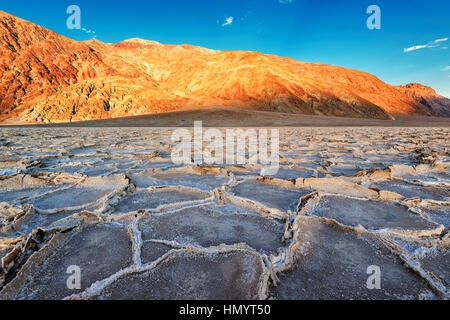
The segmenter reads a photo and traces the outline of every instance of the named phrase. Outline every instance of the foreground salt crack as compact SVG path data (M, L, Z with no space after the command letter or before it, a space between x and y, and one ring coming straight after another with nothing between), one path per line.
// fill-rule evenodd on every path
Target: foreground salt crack
M170 129L74 129L66 128L57 130L1 128L0 137L0 299L448 299L449 291L450 160L448 141L449 129L365 128L280 128L280 169L276 177L259 177L260 166L176 166L170 160ZM366 286L368 265L379 265L382 271L381 290L369 290ZM71 264L81 268L81 289L70 290L66 285L67 269Z

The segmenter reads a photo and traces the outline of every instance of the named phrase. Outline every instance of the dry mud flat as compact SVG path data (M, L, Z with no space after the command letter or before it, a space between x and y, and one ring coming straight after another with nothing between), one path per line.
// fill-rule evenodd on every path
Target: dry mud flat
M449 128L280 128L280 169L275 177L261 177L259 166L175 166L170 159L172 129L91 128L1 128L0 136L0 299L448 299L450 272L449 243L450 207ZM368 266L378 266L381 271L381 289L367 289ZM68 289L67 282L71 265L81 269L80 289Z

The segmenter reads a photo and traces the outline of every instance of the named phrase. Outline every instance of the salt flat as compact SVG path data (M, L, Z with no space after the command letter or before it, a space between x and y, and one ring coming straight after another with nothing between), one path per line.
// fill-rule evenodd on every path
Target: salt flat
M450 128L336 127L280 127L280 169L274 177L262 177L260 165L176 165L171 160L173 128L98 128L2 127L0 134L0 299L449 299L450 160L449 145ZM367 288L368 267L374 265L381 268L381 289ZM82 286L74 289L67 286L69 266L79 266Z

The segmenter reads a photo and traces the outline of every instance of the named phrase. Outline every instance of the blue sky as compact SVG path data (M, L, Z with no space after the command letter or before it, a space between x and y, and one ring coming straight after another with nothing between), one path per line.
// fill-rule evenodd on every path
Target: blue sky
M101 41L114 43L126 39L137 37L167 44L192 44L219 50L250 50L290 57L307 62L319 62L351 68L371 73L388 83L395 85L417 82L432 86L441 94L450 97L450 44L450 30L450 1L438 0L369 0L174 0L146 0L111 1L98 0L20 1L0 0L0 9L53 30L76 40L89 40L95 35ZM66 26L67 15L66 10L69 5L78 5L81 9L81 24L87 30L69 30ZM381 10L381 30L369 30L365 24L369 16L366 12L369 5L378 5ZM416 48L405 53L405 48Z

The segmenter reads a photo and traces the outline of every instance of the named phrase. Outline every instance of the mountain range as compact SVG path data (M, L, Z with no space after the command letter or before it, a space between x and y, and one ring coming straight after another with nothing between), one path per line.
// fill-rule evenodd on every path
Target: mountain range
M246 51L217 51L191 45L165 45L154 41L131 39L114 44L104 43L96 40L76 41L0 10L0 122L41 123L53 123L103 119L186 110L201 110L214 107L315 115L383 119L392 119L399 115L450 116L450 99L440 96L431 88L418 84L395 86L385 83L373 75L360 71L318 63L306 63L289 58Z

